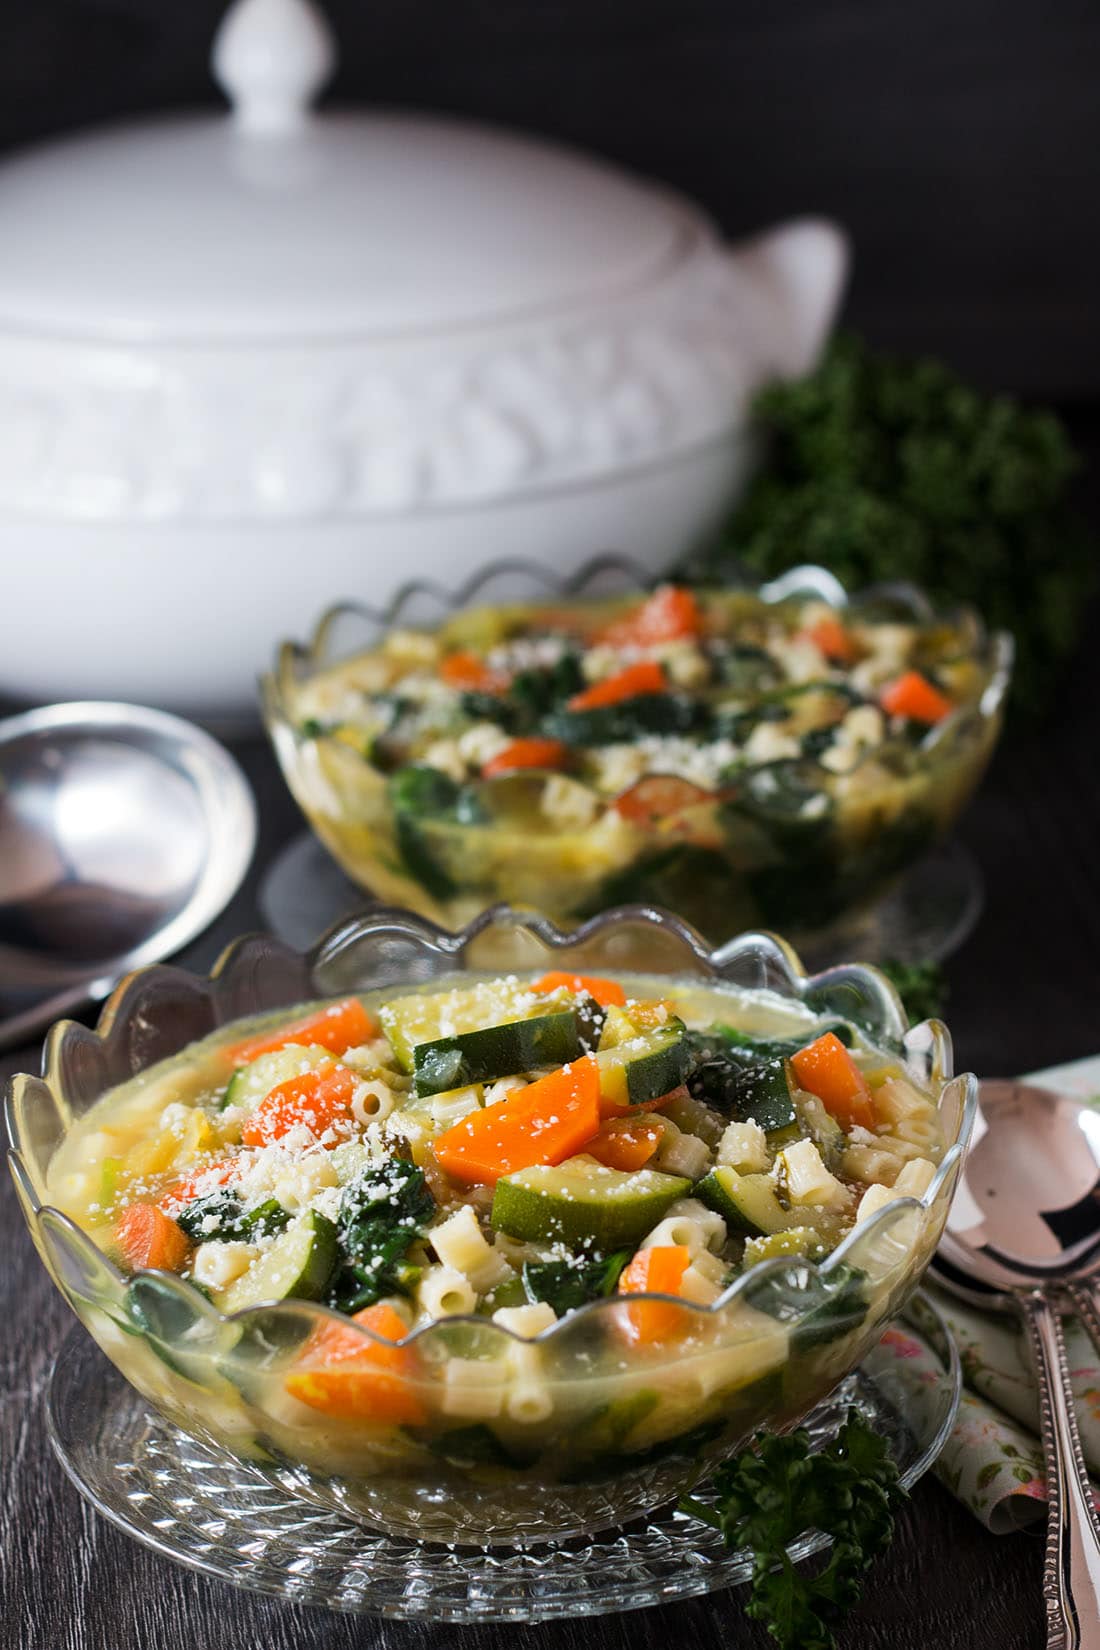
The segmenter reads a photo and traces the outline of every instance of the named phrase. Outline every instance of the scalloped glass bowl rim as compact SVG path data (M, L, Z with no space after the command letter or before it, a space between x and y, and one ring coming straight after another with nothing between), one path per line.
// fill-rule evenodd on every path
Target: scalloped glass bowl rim
M157 978L189 983L218 1009L220 988L227 998L237 971L250 969L257 941L268 951L298 960L312 973L372 934L400 934L439 956L458 962L466 948L489 929L508 926L531 934L551 951L577 948L610 929L629 925L656 926L682 943L702 975L733 984L726 971L747 960L767 963L783 989L765 988L778 1000L796 1001L812 1009L811 999L843 983L860 985L865 1001L879 1010L872 1038L894 1037L906 1051L930 1061L943 1089L953 1079L950 1035L944 1025L934 1019L909 1028L894 988L876 968L846 963L808 976L792 948L778 936L761 931L743 934L712 950L691 927L672 915L642 906L619 907L565 933L541 916L498 906L486 911L459 932L452 931L396 908L384 908L341 922L308 953L299 953L265 936L248 935L232 943L206 978L161 965L139 970L121 984L106 1003L94 1033L68 1020L54 1026L46 1039L42 1080L18 1073L5 1085L11 1167L34 1219L61 1236L108 1275L121 1295L136 1277L156 1278L213 1328L281 1314L333 1323L371 1343L393 1346L343 1315L312 1302L298 1301L255 1307L228 1316L217 1311L194 1286L174 1274L151 1269L131 1276L123 1273L68 1216L42 1201L24 1159L15 1102L23 1082L44 1081L61 1113L69 1104L56 1087L65 1044L75 1037L105 1042L124 1033L141 1006L143 993ZM910 1210L930 1211L945 1194L968 1143L976 1111L977 1087L974 1077L966 1075L958 1129L924 1197L897 1198L860 1225L820 1264L780 1257L762 1261L735 1280L713 1304L702 1305L664 1294L631 1294L630 1302L667 1301L702 1319L718 1320L768 1274L784 1272L796 1263L825 1278L857 1248L884 1234ZM621 1296L591 1301L535 1337L542 1346L574 1333L579 1322L622 1309ZM524 1338L486 1318L469 1315L439 1321L474 1324L483 1332L522 1342ZM439 1327L438 1321L416 1327L399 1345L410 1346ZM232 1022L219 1019L214 1029Z
M490 562L453 591L435 580L413 580L400 587L384 607L345 601L328 607L317 620L306 642L284 640L277 645L275 668L260 679L262 709L270 733L280 726L291 732L297 743L305 742L291 711L291 695L311 676L357 656L354 652L328 657L330 635L342 618L353 617L374 628L376 637L357 652L376 646L387 630L400 623L414 602L427 597L441 608L431 627L416 623L414 629L435 628L475 602L495 579L528 576L540 590L527 597L508 596L500 606L551 598L579 602L645 594L654 584L653 574L627 556L611 554L593 558L566 578L518 557ZM948 735L969 724L989 724L1000 712L1012 676L1014 641L1007 631L988 632L976 608L961 605L938 612L927 595L912 583L900 581L878 583L849 594L835 576L821 565L803 564L770 581L714 588L725 594L754 596L771 606L799 596L815 597L837 610L852 612L888 600L908 609L916 622L971 623L977 637L973 657L988 663L989 677L976 705L961 715L957 712L930 728L916 749L934 753ZM893 748L914 748L899 735L863 752L848 774ZM836 777L817 757L799 757L798 764L808 772L819 772L825 782ZM617 574L629 582L616 592L597 592L590 589L609 574ZM351 748L323 733L309 736L310 742ZM507 783L515 775L503 774L478 782L490 788ZM699 785L711 799L723 792ZM600 800L611 804L616 798L600 794ZM663 777L659 769L647 777Z

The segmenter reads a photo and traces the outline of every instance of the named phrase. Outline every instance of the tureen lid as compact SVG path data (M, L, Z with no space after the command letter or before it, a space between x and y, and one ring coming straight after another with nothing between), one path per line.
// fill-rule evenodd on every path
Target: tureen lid
M392 335L514 319L638 287L712 232L694 207L568 152L469 125L390 114L315 115L310 106L336 61L331 34L309 0L236 0L221 25L213 51L213 70L231 102L230 113L131 125L50 145L0 165L0 328L95 338L178 340Z

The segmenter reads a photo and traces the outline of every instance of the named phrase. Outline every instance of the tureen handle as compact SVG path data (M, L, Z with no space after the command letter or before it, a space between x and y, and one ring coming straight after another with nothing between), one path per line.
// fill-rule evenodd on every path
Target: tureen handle
M824 219L793 220L729 250L727 256L746 279L755 298L757 339L769 371L796 378L807 373L816 365L842 296L849 267L849 247L846 235L836 224Z
M332 72L337 59L333 34L321 12L308 0L236 0L223 19L214 41L211 61L212 73L230 101L235 121L244 131L276 135L294 130L307 120L311 103Z

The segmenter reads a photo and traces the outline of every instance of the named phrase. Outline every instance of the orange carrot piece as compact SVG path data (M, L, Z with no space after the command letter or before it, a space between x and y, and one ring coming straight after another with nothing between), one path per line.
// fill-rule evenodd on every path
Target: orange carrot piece
M406 1326L394 1309L383 1302L357 1312L351 1320L381 1339L373 1343L335 1323L325 1323L310 1338L299 1366L286 1377L286 1390L296 1399L335 1418L397 1425L420 1424L425 1418L424 1408L411 1382L418 1364L415 1349L397 1344L407 1335Z
M798 637L811 641L826 658L832 662L848 665L854 662L858 655L858 649L852 636L837 617L830 615L821 618L798 633Z
M242 1127L241 1140L247 1146L266 1146L278 1141L296 1127L304 1125L323 1146L339 1144L338 1134L346 1137L347 1131L338 1128L348 1117L356 1085L355 1075L347 1068L334 1064L290 1079L274 1088L248 1117Z
M456 689L497 694L505 692L510 684L511 677L505 672L493 669L482 659L472 652L459 650L446 656L439 667L439 674L443 681Z
M481 772L483 777L488 778L511 771L533 769L560 769L566 765L569 755L568 747L560 740L549 738L530 737L513 740L496 755L483 765Z
M638 697L666 693L670 686L663 667L655 661L642 661L626 667L611 676L572 696L566 704L570 711L580 711L618 704Z
M563 971L551 971L535 982L532 988L535 992L542 994L564 988L578 995L584 993L591 997L601 1006L624 1006L627 1000L624 990L617 982L601 977L573 974Z
M493 1184L503 1176L534 1165L556 1165L579 1150L597 1133L600 1125L599 1069L594 1056L585 1056L512 1093L506 1099L464 1117L434 1141L434 1153L439 1166L454 1179L466 1182Z
M654 1156L664 1133L659 1124L633 1121L625 1118L612 1119L604 1123L595 1137L585 1145L585 1152L607 1167L618 1170L632 1172L642 1168Z
M879 701L882 708L888 715L902 717L930 725L937 723L949 715L954 709L953 703L918 671L911 670L886 685L880 692Z
M176 1222L153 1203L137 1202L125 1208L116 1221L115 1236L125 1261L132 1269L153 1268L176 1272L181 1270L190 1252L191 1245L186 1235Z
M174 1218L178 1212L198 1197L207 1195L220 1187L228 1185L236 1178L238 1171L236 1162L232 1159L212 1162L174 1182L161 1195L159 1206L163 1212Z
M261 1034L227 1050L229 1058L236 1067L249 1063L263 1053L271 1052L293 1045L318 1045L337 1055L378 1035L378 1026L357 998L349 998L330 1005L318 1012L277 1030Z
M643 826L652 826L687 810L714 801L717 794L676 776L648 775L638 781L615 800L613 807L620 816L633 823Z
M620 1276L618 1290L622 1294L653 1293L671 1295L679 1295L684 1276L691 1262L691 1253L687 1245L668 1245L639 1250ZM621 1316L621 1323L627 1338L635 1344L647 1344L664 1338L684 1324L685 1313L669 1302L644 1301L633 1304Z
M874 1104L867 1081L848 1050L832 1032L827 1032L805 1048L791 1055L791 1064L800 1087L820 1098L831 1115L846 1128L856 1125L872 1129L875 1122Z
M672 585L663 585L634 611L612 622L598 633L596 640L615 646L644 646L695 637L701 630L702 618L696 598L690 590Z

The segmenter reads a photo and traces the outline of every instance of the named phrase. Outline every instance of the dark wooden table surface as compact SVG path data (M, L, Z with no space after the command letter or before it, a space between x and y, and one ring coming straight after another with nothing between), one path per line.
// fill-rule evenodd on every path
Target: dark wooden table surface
M87 1510L50 1455L41 1408L52 1356L70 1320L26 1237L9 1184L0 1195L0 1644L9 1650L290 1650L325 1650L373 1644L404 1650L423 1644L498 1650L518 1634L547 1650L580 1642L603 1649L692 1639L704 1650L737 1642L762 1646L770 1641L743 1620L731 1594L592 1623L471 1629L393 1624L271 1603L202 1579L147 1553ZM986 1074L1017 1071L1100 1049L1100 774L1095 755L1100 722L1090 661L1082 656L1068 687L1069 712L1049 730L1004 749L962 832L985 871L987 899L983 922L949 966L958 1062ZM892 1650L955 1646L962 1650L1030 1650L1042 1642L1040 1595L1041 1542L1029 1535L993 1539L933 1481L917 1488L892 1551L875 1569L865 1602L843 1635L845 1646ZM260 803L261 839L250 879L219 923L182 960L204 968L230 936L257 924L255 892L259 872L300 822L262 745L237 746ZM31 1047L0 1057L0 1076L37 1065L38 1049Z
M529 1628L409 1626L275 1604L203 1579L152 1556L87 1510L51 1456L43 1428L43 1396L53 1353L71 1321L32 1251L8 1183L0 1193L0 1645L6 1650L333 1650L354 1645L500 1650L517 1639L550 1650L583 1642L595 1650L693 1640L700 1648L772 1642L742 1619L736 1596L726 1594L633 1615ZM1017 1072L1100 1050L1100 770L1097 755L1100 715L1091 649L1085 648L1066 682L1065 711L1040 733L1017 736L1003 749L961 832L983 868L987 896L983 921L949 966L958 1065L986 1075ZM992 1538L933 1481L918 1486L890 1553L873 1572L864 1604L845 1631L843 1645L874 1650L1032 1650L1043 1641L1040 1595L1041 1542L1032 1535ZM256 891L259 874L300 823L265 748L256 740L235 747L258 797L262 832L252 873L223 919L181 959L204 969L230 937L257 924ZM0 1075L37 1066L37 1047L0 1056Z

